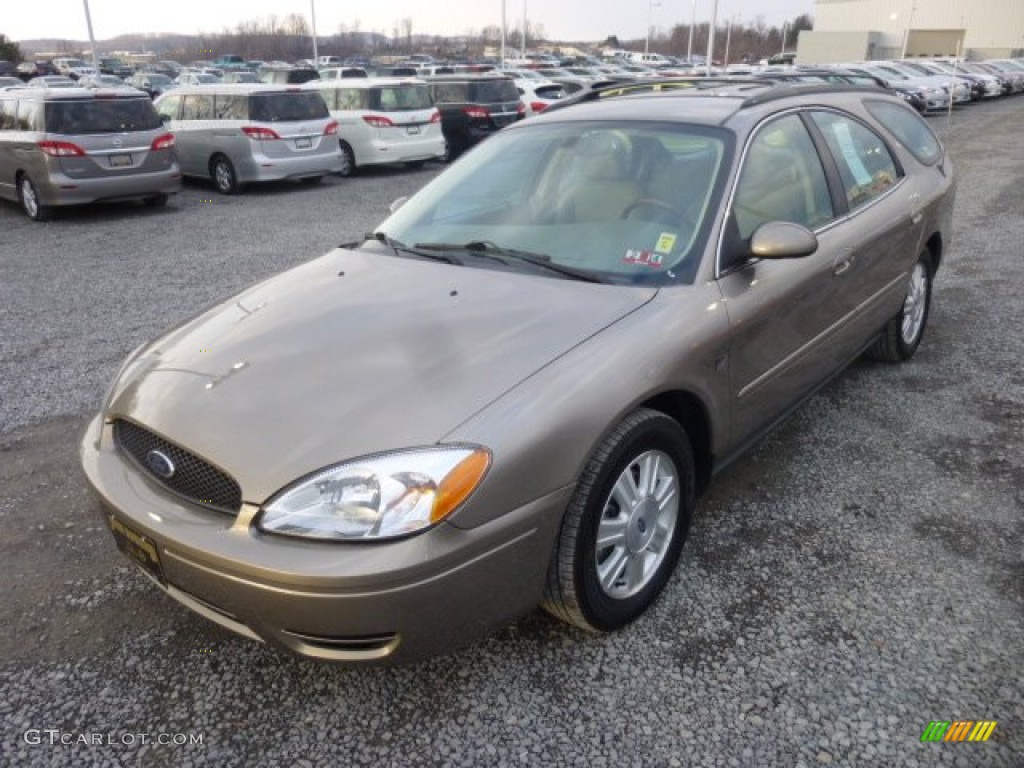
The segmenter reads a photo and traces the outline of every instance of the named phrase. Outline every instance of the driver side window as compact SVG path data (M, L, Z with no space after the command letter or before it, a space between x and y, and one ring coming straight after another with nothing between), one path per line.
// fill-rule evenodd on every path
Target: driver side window
M810 135L797 115L789 115L762 125L750 143L735 193L732 214L740 240L748 240L759 225L770 221L783 221L801 224L812 231L835 218L824 170Z

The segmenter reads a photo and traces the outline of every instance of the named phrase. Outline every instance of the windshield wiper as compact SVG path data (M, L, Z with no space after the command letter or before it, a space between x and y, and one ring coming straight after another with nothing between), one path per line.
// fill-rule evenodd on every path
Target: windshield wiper
M372 240L383 244L390 248L396 255L400 255L404 253L423 258L459 266L463 266L464 262L453 256L431 252L427 252L416 247L411 247L389 237L385 232L379 231L376 232L366 233L364 242Z
M461 244L451 243L416 243L414 248L426 251L463 251L476 255L488 257L507 265L509 259L529 264L577 280L595 283L604 283L604 280L588 271L556 263L548 255L529 252L500 246L490 241L476 240Z

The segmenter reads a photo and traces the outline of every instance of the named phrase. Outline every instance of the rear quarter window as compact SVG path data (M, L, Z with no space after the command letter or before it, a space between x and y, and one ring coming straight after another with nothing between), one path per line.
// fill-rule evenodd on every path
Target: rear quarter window
M369 108L384 111L412 111L432 108L433 104L428 88L424 85L407 85L403 86L389 86L369 89Z
M13 99L0 100L0 130L15 130L16 124L17 101Z
M878 101L866 101L865 106L875 119L903 146L922 164L931 165L937 162L942 156L942 147L932 130L914 110L901 104Z

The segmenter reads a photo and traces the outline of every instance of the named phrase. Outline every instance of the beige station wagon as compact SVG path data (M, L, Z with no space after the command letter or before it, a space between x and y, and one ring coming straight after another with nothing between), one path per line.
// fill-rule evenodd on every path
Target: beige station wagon
M360 244L345 247L254 286L134 352L119 372L80 446L85 473L117 543L165 593L226 628L305 656L351 662L408 661L451 650L540 605L560 618L594 632L617 631L640 617L669 582L701 494L714 474L862 353L893 364L910 359L924 336L933 282L949 243L954 187L953 167L936 137L914 111L880 89L748 81L668 80L605 89L499 132L399 206Z

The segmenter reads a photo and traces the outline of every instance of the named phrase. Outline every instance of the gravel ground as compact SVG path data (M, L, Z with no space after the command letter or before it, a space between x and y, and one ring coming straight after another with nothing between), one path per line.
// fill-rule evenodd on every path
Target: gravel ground
M161 595L119 556L85 495L75 453L77 436L120 361L133 347L235 290L361 235L383 218L388 202L428 181L437 170L374 172L309 188L284 183L227 199L200 185L188 185L166 211L112 205L67 213L45 226L30 223L10 205L0 205L0 510L6 588L0 607L0 765L146 765L787 766L1024 766L1024 541L1024 334L1020 330L1024 276L1024 98L959 111L951 128L936 118L960 174L955 238L939 275L928 334L914 361L898 368L858 362L746 457L716 478L702 502L675 578L649 616L612 637L588 637L537 612L462 651L409 668L352 669L293 659L224 632ZM998 720L992 739L984 744L920 744L929 720Z

